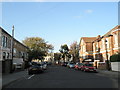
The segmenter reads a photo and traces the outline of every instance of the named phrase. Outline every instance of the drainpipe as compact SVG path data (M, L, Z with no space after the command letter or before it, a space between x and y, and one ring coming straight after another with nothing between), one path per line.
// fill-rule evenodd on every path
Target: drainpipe
M107 70L110 71L110 67L108 57L107 44L106 42L108 41L105 39L105 43L106 51L106 57L107 61L106 62L107 66Z

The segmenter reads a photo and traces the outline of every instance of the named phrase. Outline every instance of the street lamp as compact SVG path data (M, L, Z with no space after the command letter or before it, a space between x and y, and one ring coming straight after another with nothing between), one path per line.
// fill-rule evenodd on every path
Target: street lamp
M106 52L106 57L107 61L106 59L107 69L110 70L110 67L108 57L107 44L107 40L105 38L105 42Z
M12 31L12 55L11 68L11 74L13 71L13 62L14 50L14 26L13 24Z

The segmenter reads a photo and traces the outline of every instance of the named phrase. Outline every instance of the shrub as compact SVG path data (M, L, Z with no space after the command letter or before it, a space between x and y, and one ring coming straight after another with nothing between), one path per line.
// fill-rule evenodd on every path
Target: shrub
M110 57L110 61L113 62L120 62L120 54L115 54L111 56Z

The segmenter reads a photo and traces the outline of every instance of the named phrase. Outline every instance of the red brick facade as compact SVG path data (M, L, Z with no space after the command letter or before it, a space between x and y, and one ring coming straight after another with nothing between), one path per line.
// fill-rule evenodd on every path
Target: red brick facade
M109 61L110 57L110 56L116 53L120 52L120 25L119 25L115 27L108 32L104 35L102 36L98 35L98 36L93 38L95 38L93 41L91 40L90 44L86 44L88 43L84 40L83 36L80 41L80 57L84 57L85 55L90 54L87 52L91 52L90 56L91 55L92 55L95 61L96 60L100 60L101 62L105 62L106 59L107 61L107 57ZM86 58L80 58L80 60L84 59ZM92 37L86 37L90 39ZM84 50L82 49L84 46Z

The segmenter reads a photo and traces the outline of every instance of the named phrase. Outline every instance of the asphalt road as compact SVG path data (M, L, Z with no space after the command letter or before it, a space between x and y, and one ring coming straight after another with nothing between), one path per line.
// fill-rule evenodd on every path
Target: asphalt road
M12 83L5 87L6 88L118 88L117 83L117 81L113 79L112 79L109 77L102 75L98 73L92 73L84 72L72 69L70 69L67 67L60 66L54 65L56 66L49 66L47 70L43 73L30 75L26 75L26 76ZM26 72L25 72L26 74L28 73Z

